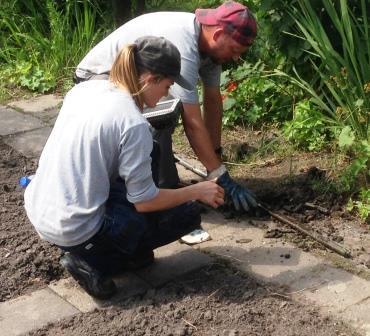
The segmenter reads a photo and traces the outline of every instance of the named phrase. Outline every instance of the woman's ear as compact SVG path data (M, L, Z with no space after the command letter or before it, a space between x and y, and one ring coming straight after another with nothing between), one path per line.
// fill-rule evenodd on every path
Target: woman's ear
M143 84L144 85L148 85L153 83L154 81L155 76L149 72L147 72L143 73L140 77L140 79Z
M143 73L142 78L141 78L145 85L154 84L156 84L160 82L162 78L162 76L153 74L148 72L144 74Z

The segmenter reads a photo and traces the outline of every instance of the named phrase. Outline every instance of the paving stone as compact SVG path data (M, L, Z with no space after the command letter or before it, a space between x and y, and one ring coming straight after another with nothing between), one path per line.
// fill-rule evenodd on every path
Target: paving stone
M366 336L370 336L370 297L362 302L349 307L340 313L339 317L345 321L350 322L354 327L359 329L359 330L363 331Z
M298 291L308 299L318 305L325 308L331 312L341 312L348 308L348 307L361 302L366 299L370 298L370 282L353 275L341 269L337 269L330 266L322 266L322 267L293 283L291 285L292 291Z
M235 263L237 267L259 279L280 285L287 285L304 276L320 265L322 261L312 256L289 244L274 239L264 238L264 231L256 227L252 226L247 222L236 222L230 221L223 225L216 226L208 224L209 215L203 226L210 233L212 240L200 244L199 248L220 256L230 261ZM265 225L268 225L270 221L265 221Z
M234 262L238 268L265 282L273 283L279 285L288 285L313 271L317 267L322 264L319 260L295 248L287 246L265 246L251 248L235 246L210 246L205 248L205 250Z
M4 136L20 132L34 129L39 128L43 126L42 122L36 118L32 116L21 113L9 108L0 105L0 121L1 119L0 128L0 136Z
M59 113L59 108L53 108L51 109L42 111L37 113L37 114L35 113L32 115L40 119L46 124L50 126L53 126Z
M48 125L52 127L53 127L55 123L58 116L58 114L52 115L49 114L44 118L41 119ZM59 110L58 111L59 113Z
M204 179L178 163L176 165L178 172L181 181L187 183L191 183L204 180ZM188 162L198 169L202 171L205 171L204 166L203 168L199 161L190 159L186 159L187 163Z
M98 308L108 306L132 296L144 293L151 287L148 284L134 274L132 273L127 273L120 276L115 277L114 281L118 289L117 294L111 299L102 301L95 299L89 295L71 278L64 279L51 283L48 287L80 311L86 313Z
M135 272L138 276L148 282L154 287L159 286L169 281L182 275L212 263L212 258L191 248L188 245L175 242L159 248L155 250L155 263L145 269Z
M50 94L48 95L44 95L38 96L30 99L17 101L7 104L10 106L21 110L27 113L42 113L43 111L58 108L63 99L60 97Z
M44 127L39 129L15 135L4 139L4 142L18 151L28 158L38 157L41 153L50 134L52 129L51 127Z
M227 219L224 218L219 212L207 210L207 212L206 213L202 213L201 218L202 216L202 228L206 231L210 233L213 229L223 227L221 226L226 226L229 224Z
M264 231L249 224L247 221L237 222L225 219L222 215L218 214L216 215L212 215L212 211L208 214L202 214L202 225L203 229L209 232L214 241L207 242L207 245L211 245L215 244L218 246L223 245L228 246L236 244L238 247L237 241L248 238L252 239L252 243L248 245L259 246L266 243L263 240ZM274 242L275 240L270 240L267 242Z
M253 273L254 276L266 282L271 282L280 285L289 285L294 281L309 273L323 263L320 260L298 249L288 245L282 245L278 243L274 246L262 246L253 248L247 252L244 256L246 263L241 266L241 268Z
M1 323L0 332L0 336L11 336L20 335L35 329L38 329L47 324L53 322L78 314L78 310L58 296L49 289L42 289L29 295L23 296L7 302L0 303L0 319Z

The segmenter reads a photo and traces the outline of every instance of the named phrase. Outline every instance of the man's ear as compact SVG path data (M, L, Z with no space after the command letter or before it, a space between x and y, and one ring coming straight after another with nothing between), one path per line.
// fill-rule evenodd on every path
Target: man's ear
M213 36L212 37L215 43L216 42L217 42L220 37L224 34L224 31L222 27L218 27L218 29L217 27L213 33Z

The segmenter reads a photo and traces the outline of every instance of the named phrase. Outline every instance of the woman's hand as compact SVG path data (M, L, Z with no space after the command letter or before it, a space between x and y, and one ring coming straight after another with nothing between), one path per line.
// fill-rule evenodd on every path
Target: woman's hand
M199 183L182 188L176 189L159 189L159 193L153 198L143 202L135 203L135 207L138 212L146 212L157 211L171 208L192 200L196 200L204 203L214 208L216 208L224 204L224 191L222 187L217 184L215 180L200 182Z
M218 185L215 180L210 181L200 182L189 187L189 188L193 188L196 196L196 199L215 208L219 207L219 206L224 204L224 192L223 188Z

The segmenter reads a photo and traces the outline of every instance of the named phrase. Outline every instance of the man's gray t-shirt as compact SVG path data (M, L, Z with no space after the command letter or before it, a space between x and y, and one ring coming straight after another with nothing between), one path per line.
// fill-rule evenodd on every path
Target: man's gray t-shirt
M218 87L220 82L221 66L214 63L208 58L202 58L199 53L198 42L200 31L200 26L193 13L173 12L157 12L143 15L136 18L128 22L113 32L92 49L85 57L78 66L76 72L77 77L87 79L96 74L103 74L109 72L115 59L119 52L125 45L133 43L138 38L144 36L160 36L165 38L172 42L179 50L181 55L181 73L188 81L192 86L192 90L186 90L175 84L171 87L170 94L186 103L194 104L198 102L197 83L200 76L204 86L213 87Z
M36 174L25 191L25 207L30 220L42 238L61 246L72 246L80 244L90 238L99 230L105 211L105 204L109 196L110 186L118 176L124 178L127 191L127 199L132 203L146 201L155 197L159 192L152 179L151 165L152 137L148 123L139 110L130 95L106 80L90 80L75 86L66 96L54 127L42 153Z

